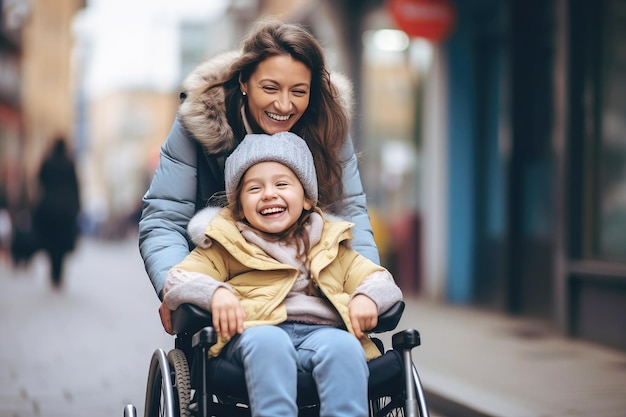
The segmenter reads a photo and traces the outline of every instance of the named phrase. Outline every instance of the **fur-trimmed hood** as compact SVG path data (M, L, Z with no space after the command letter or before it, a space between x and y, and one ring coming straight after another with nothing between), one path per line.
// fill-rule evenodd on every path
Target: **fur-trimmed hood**
M217 88L206 90L207 85L214 83L217 79L221 79L228 70L235 59L242 54L238 51L232 51L215 56L196 67L185 79L182 84L181 101L178 112L179 119L188 132L196 138L206 151L211 154L216 154L229 151L236 147L236 141L231 127L226 116L224 88ZM353 86L345 75L338 73L331 73L331 80L340 93L340 100L350 119L352 115L353 99Z

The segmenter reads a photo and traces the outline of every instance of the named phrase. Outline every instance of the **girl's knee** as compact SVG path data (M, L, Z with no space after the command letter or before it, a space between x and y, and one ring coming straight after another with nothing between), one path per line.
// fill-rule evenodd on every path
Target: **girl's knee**
M244 339L254 338L254 339L262 341L285 340L290 340L286 332L277 326L269 325L261 325L259 326L254 326L247 329L242 333L241 338Z
M283 358L291 356L295 356L295 350L291 341L286 332L277 326L265 325L251 327L245 330L240 337L239 344L243 352L250 354L261 355L268 360L274 357Z
M343 330L337 330L333 336L333 342L334 348L342 351L351 352L364 352L360 342L355 336L348 332Z
M327 335L327 343L321 344L318 350L318 354L324 357L334 358L334 360L342 362L349 366L355 365L356 363L365 364L366 360L365 353L359 340L353 335L346 331L337 329L333 333Z

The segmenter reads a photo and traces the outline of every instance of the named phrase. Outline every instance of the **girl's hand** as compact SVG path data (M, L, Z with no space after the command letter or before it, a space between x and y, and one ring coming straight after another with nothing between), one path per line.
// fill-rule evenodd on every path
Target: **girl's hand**
M228 289L221 287L214 291L211 303L211 310L214 328L224 341L227 341L236 334L241 334L243 331L243 326L246 315L237 297Z
M349 314L354 333L357 338L360 338L364 336L366 331L376 327L378 320L378 309L376 303L371 299L363 294L358 294L349 302Z

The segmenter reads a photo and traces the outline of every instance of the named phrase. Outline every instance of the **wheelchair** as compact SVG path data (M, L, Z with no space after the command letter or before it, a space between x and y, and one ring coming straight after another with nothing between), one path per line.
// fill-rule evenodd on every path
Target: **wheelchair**
M172 325L175 335L175 347L167 353L159 347L153 354L149 367L144 413L144 417L227 417L250 416L243 369L221 358L209 358L208 349L216 343L218 336L212 326L211 313L192 304L183 304L172 313ZM424 391L417 371L412 360L412 349L420 344L420 333L414 329L408 329L395 333L392 337L392 349L385 351L382 341L372 335L394 330L399 322L405 307L404 302L400 301L379 317L378 325L368 333L383 355L368 362L370 373L368 384L369 409L371 417L395 416L418 417L429 417ZM319 398L311 373L299 373L297 385L297 400L300 417L319 416ZM136 407L129 403L124 409L124 417L137 417Z

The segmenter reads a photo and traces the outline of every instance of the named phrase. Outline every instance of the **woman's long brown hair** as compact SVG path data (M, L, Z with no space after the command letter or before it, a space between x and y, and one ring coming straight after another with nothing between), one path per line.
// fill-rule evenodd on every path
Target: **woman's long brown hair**
M239 81L246 82L257 68L260 62L273 56L288 55L306 65L311 71L311 89L309 105L301 118L292 130L306 141L313 155L318 180L319 196L318 206L325 210L336 213L340 211L343 198L342 167L339 155L349 131L349 121L347 111L341 103L338 90L332 83L326 66L324 53L319 43L309 32L299 25L270 20L258 23L244 40L242 55L234 61L224 79L206 88L224 87L226 112L235 136L240 141L246 134L240 112L244 99L240 90Z

